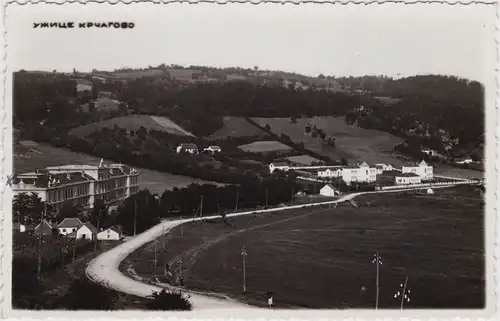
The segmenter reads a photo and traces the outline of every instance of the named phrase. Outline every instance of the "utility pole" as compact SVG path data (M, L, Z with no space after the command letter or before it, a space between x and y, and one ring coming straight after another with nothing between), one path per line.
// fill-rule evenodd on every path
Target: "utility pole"
M165 228L163 225L162 230L162 250L165 250L165 236L164 238L165 232Z
M266 188L265 204L266 208L268 205L268 188Z
M378 309L379 297L379 266L382 265L381 257L378 255L378 251L375 255L374 253L374 258L371 262L376 264L376 304L375 308L376 310Z
M101 212L102 208L99 208L98 212L97 225L97 232L95 237L94 252L97 250L97 246L98 242L97 233L99 233L100 224L100 220ZM75 236L76 238L76 235Z
M73 246L72 261L73 263L75 260L76 252L77 236L75 231Z
M181 236L183 236L183 225L181 222L180 226L181 232ZM181 217L181 221L183 219L182 215Z
M243 265L243 293L246 293L246 263L245 258L247 255L247 253L244 246L243 245L241 252L242 259Z
M394 293L394 298L398 298L400 295L401 299L400 304L400 309L403 310L404 303L405 301L409 303L410 301L410 291L407 287L408 276L406 276L404 284L400 284L400 286L402 289L402 291L398 291L395 295Z
M294 188L292 188L292 205L294 205L294 200L295 192Z
M43 235L43 222L46 209L46 203L44 203L43 206L41 213L40 219L39 230L39 249L38 253L37 274L37 279L40 284L41 281L41 271L42 259L42 255Z
M136 235L137 219L137 201L135 197L134 199L134 236Z
M239 190L237 190L236 195L235 207L235 211L236 213L238 209L239 195Z
M156 268L157 264L157 249L156 245L157 239L155 239L153 243L154 247L154 265Z
M203 195L201 195L200 210L200 218L204 217L203 216Z

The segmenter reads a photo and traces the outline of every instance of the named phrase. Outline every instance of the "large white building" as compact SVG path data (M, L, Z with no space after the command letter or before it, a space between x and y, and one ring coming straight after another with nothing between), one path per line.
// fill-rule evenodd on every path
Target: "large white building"
M108 204L112 204L126 198L139 191L138 179L139 173L133 168L120 164L103 165L102 159L100 165L69 165L48 167L43 169L38 169L34 172L19 174L14 175L12 188L14 196L23 193L29 194L34 193L50 205L57 211L62 207L64 203L69 201L76 205L87 209L93 207L95 200L101 199Z
M365 162L359 165L342 167L342 166L327 169L323 171L318 171L318 178L337 178L341 177L343 181L347 184L355 183L360 182L367 183L371 183L376 181L377 172L377 168L371 167Z
M416 174L420 177L422 181L428 180L432 180L433 178L433 167L429 165L423 160L418 164L414 165L412 165L402 166L402 173L411 173Z
M421 178L418 174L412 173L402 173L395 176L395 184L398 185L403 185L420 184L421 182Z

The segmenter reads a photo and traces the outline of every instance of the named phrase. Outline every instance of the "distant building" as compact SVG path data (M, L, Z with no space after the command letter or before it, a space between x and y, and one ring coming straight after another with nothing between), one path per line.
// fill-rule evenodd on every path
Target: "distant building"
M381 174L381 173L389 171L392 171L396 168L389 164L377 163L379 164L375 164L375 168L377 169L377 174Z
M455 163L458 164L470 164L475 162L471 159L473 158L463 158L461 159L455 160Z
M29 224L18 223L14 223L13 226L13 230L19 232L23 233L26 232L31 232L34 230L34 226Z
M365 161L361 164L352 166L337 166L336 168L328 169L322 171L318 171L318 178L336 178L341 177L344 182L349 185L352 183L361 183L359 182L367 183L376 182L377 170L375 167L370 167Z
M198 154L199 151L197 146L195 144L190 143L186 143L179 145L176 150L177 152L178 153L185 153L194 154Z
M334 188L331 184L328 184L326 185L320 189L320 195L330 197L332 197L340 195L340 192Z
M77 84L76 87L77 93L87 92L88 91L92 91L93 87L93 82L87 79L73 79L75 80Z
M290 167L289 163L285 162L274 162L269 165L270 172L271 174L276 170L287 171L291 168Z
M106 204L112 204L122 200L133 194L137 193L139 189L138 180L139 173L133 168L120 164L116 164L104 165L101 159L101 165L69 165L48 167L43 169L38 169L34 172L14 175L12 189L14 195L35 193L44 201L50 205L57 211L62 207L64 203L70 201L73 205L80 206L84 208L92 208L95 200L99 199L103 200Z
M395 176L395 184L397 185L401 185L420 184L421 182L421 178L418 174L412 173L402 173Z
M436 151L428 148L423 148L425 149L421 149L421 152L428 155L429 156L437 156L440 154Z
M217 153L222 151L221 147L217 146L213 145L215 146L210 146L204 149L204 151L207 151L213 153Z
M422 160L419 164L403 166L402 169L402 173L412 173L416 174L420 176L422 181L428 180L432 180L433 178L433 167L428 165L425 161Z
M75 218L66 218L60 223L59 223L57 227L59 231L59 234L63 235L67 235L77 231L84 223L79 220L81 219Z
M120 230L116 227L111 227L102 231L97 234L97 239L100 240L119 240L122 238L122 234Z

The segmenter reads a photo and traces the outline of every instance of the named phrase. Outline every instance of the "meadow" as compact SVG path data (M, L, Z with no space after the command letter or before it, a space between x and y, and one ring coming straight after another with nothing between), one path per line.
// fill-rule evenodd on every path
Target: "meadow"
M129 130L137 131L141 126L149 130L155 130L177 135L182 136L189 136L193 137L194 135L182 128L167 117L144 115L131 115L125 116L116 117L106 120L77 127L70 130L69 134L84 138L85 137L104 128L109 128L111 129L115 126Z
M123 266L131 266L145 279L163 275L164 263L171 262L173 271L182 267L186 288L194 290L223 294L257 306L266 306L266 292L273 292L277 308L374 308L376 269L372 261L374 254L378 252L383 263L380 269L380 308L399 308L400 301L393 298L407 275L411 298L406 308L483 308L485 300L484 216L483 212L484 202L479 192L467 186L436 190L435 195L420 195L413 192L361 196L355 200L359 208L347 203L335 207L314 208L232 218L225 224L219 219L196 224L188 223L171 231L154 245L150 243L133 253L123 262ZM246 247L246 294L242 290L242 246ZM153 265L155 246L157 250L158 266Z
M278 141L257 141L252 143L238 146L238 148L246 152L260 153L273 152L283 152L290 151L294 150L291 147L284 144Z

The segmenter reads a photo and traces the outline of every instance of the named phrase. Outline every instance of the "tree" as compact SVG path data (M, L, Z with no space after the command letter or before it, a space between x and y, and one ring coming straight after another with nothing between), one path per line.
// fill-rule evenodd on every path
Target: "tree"
M54 214L50 205L43 201L41 199L36 193L26 194L27 193L23 193L16 195L13 199L13 212L16 217L18 222L29 224L38 224L40 220L41 213L45 210L44 217L46 219L55 219Z
M115 225L111 222L110 217L108 212L108 208L104 201L102 199L98 199L96 200L95 200L93 208L90 214L90 218L89 219L90 222L93 226L105 228Z
M310 133L311 131L311 126L310 125L306 125L305 127L305 131L306 133Z
M137 233L141 233L154 225L159 223L159 213L158 202L154 195L148 190L142 190L137 193L129 197L118 207L116 219L117 224L121 225L125 234L130 235L134 235L134 229Z
M186 295L179 291L168 291L164 289L160 292L154 292L152 296L154 300L152 300L146 304L146 307L151 310L192 310L192 305Z
M72 310L112 310L118 298L117 293L99 284L92 281L85 276L83 276L74 280L71 284L67 294L61 300L60 305L64 308Z
M267 130L270 131L271 130L271 126L268 124L267 124L263 127Z
M346 159L344 158L342 158L341 161L341 165L344 166L348 166L348 163Z
M66 218L76 218L83 219L83 215L81 206L76 206L70 201L64 202L61 208L58 212L56 218L58 222L59 222Z

